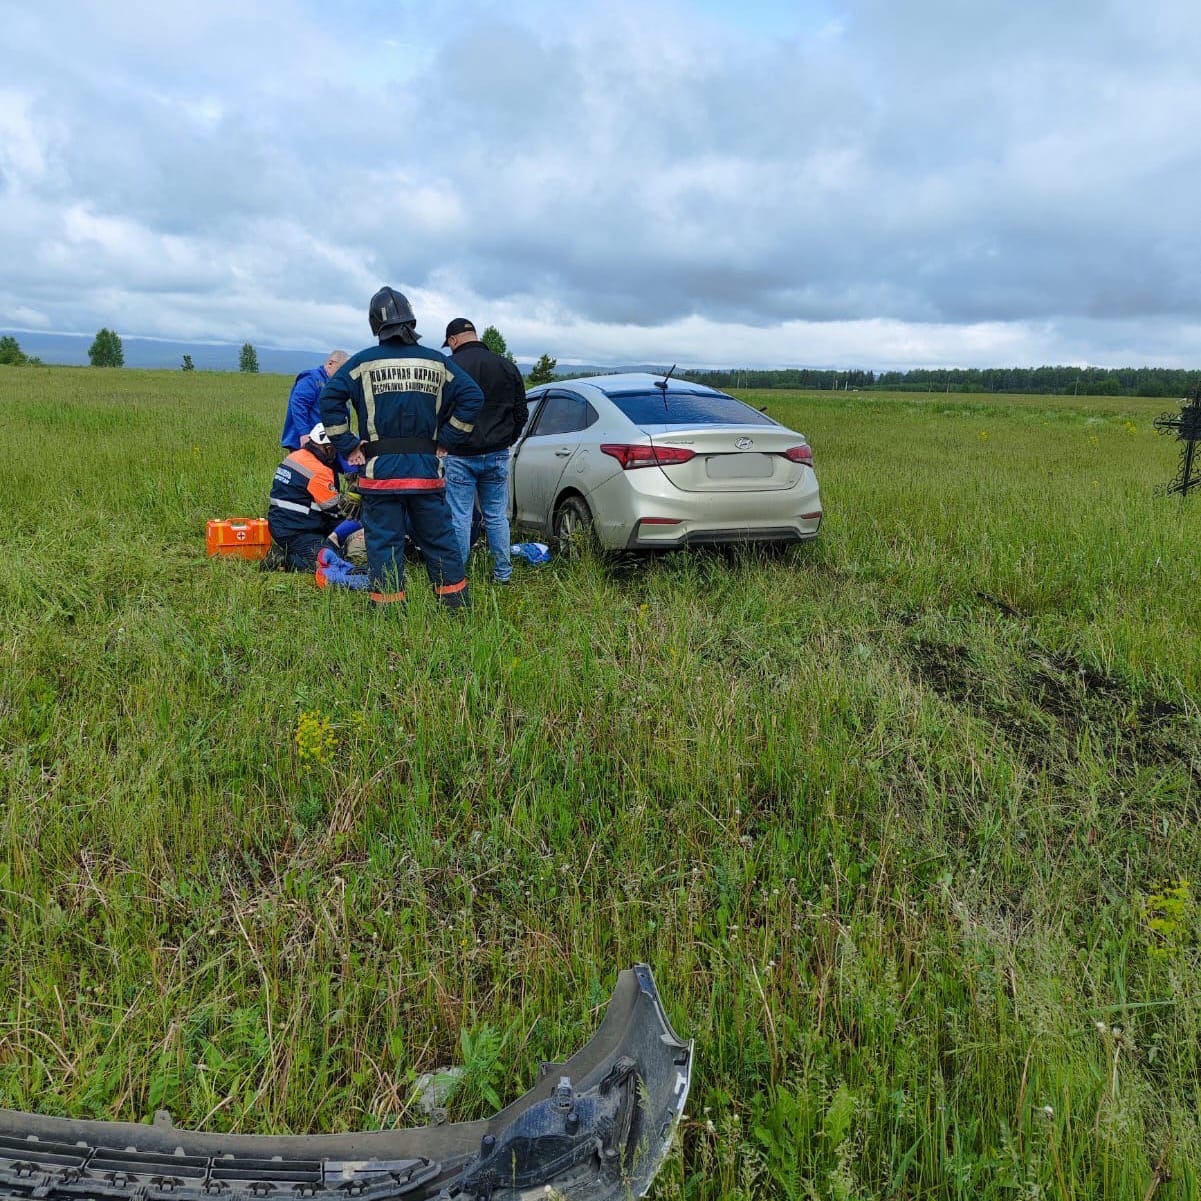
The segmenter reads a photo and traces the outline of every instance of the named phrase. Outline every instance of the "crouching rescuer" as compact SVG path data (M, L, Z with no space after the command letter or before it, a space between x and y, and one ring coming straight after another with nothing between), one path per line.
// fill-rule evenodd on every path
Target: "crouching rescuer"
M404 601L404 544L407 533L421 548L429 578L441 603L455 609L469 603L464 564L445 494L439 450L452 453L467 441L484 400L482 390L466 372L434 350L419 346L414 312L404 295L386 286L370 300L369 325L380 343L353 355L328 382L319 397L323 424L332 444L351 466L358 466L371 598L379 605ZM351 431L350 408L354 410L357 434Z
M319 422L309 433L305 446L288 454L275 471L268 508L268 525L272 538L272 548L261 566L267 570L315 572L320 549L328 546L341 554L350 535L361 528L359 522L348 519L345 501L338 489L335 469L337 453Z

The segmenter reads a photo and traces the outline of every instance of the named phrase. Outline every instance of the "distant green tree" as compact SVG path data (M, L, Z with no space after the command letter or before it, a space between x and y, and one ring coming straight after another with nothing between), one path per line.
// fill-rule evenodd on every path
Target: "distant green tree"
M181 371L190 372L195 370L191 354L186 354L182 356Z
M554 378L557 360L550 357L544 353L531 370L526 380L528 387L551 382Z
M239 370L243 373L259 373L259 367L256 349L253 345L247 342L242 347L240 354L240 359Z
M484 345L495 353L514 361L513 357L508 350L506 341L497 328L490 325L485 329L480 339Z
M28 358L21 349L16 339L10 336L2 336L0 340L0 365L24 365L28 364Z
M98 332L88 352L91 365L98 367L124 367L123 345L120 338L116 332L103 327Z

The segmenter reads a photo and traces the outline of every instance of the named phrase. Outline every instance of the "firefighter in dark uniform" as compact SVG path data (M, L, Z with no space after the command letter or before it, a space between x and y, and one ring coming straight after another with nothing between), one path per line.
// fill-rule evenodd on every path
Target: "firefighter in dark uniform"
M335 471L336 451L319 423L309 433L305 446L288 454L276 469L271 489L268 510L268 525L272 538L272 546L261 567L268 570L315 572L318 553L324 545L340 551L350 533L359 528L357 521L345 520L345 504L337 486Z
M322 421L333 444L351 466L360 466L359 481L372 599L378 604L404 601L404 545L406 533L421 547L429 578L441 603L455 609L469 603L464 566L445 496L440 456L463 445L483 404L483 392L466 372L434 350L419 346L414 312L404 295L385 286L370 301L369 322L380 344L353 355L324 387L320 399ZM349 409L353 406L358 434L351 431Z

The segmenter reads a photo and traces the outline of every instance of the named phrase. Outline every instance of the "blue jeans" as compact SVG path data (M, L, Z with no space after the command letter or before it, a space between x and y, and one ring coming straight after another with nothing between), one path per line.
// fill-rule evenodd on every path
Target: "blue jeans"
M477 491L489 549L493 557L493 575L497 581L507 581L512 575L508 513L508 493L509 453L508 449L477 456L448 456L443 460L446 496L450 506L456 535L465 564L469 552L472 517Z

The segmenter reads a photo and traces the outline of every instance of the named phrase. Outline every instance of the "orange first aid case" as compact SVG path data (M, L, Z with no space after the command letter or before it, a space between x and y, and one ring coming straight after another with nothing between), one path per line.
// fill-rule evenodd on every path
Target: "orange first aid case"
M265 558L271 545L271 538L266 519L243 517L207 521L206 538L208 556L222 555L257 560Z

